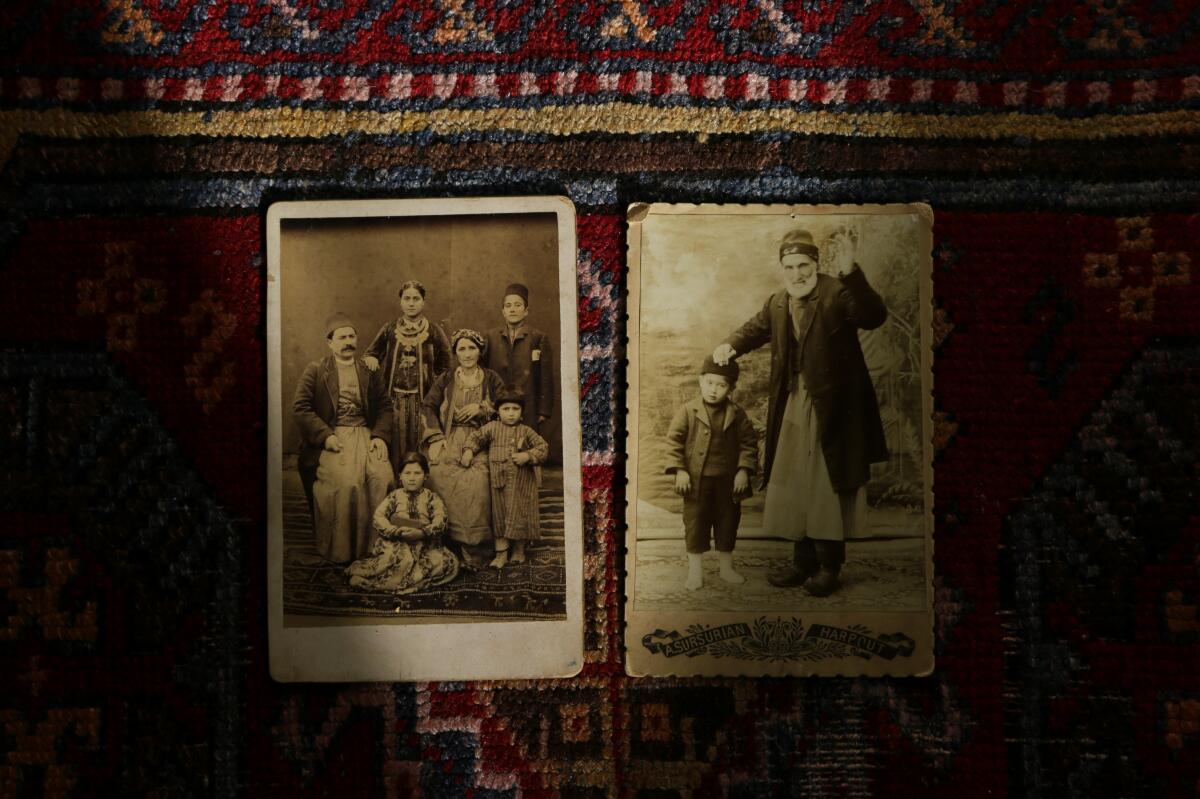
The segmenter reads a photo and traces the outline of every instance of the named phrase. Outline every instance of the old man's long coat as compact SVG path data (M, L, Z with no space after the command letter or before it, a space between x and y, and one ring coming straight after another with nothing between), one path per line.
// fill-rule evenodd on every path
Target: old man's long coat
M815 305L799 338L803 354L802 378L815 408L822 449L832 486L837 493L853 491L867 482L871 463L886 460L888 455L877 399L857 336L857 329L877 329L886 319L886 306L857 267L841 279L819 273L810 301ZM768 298L762 309L726 340L739 356L771 342L771 359L768 416L763 475L764 486L769 479L787 400L796 340L787 292L782 290Z

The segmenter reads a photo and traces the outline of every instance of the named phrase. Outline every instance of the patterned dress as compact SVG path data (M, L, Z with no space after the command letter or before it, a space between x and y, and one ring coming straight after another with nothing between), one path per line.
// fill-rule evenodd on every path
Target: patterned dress
M373 522L378 535L369 556L353 563L346 569L350 584L360 588L391 591L396 594L407 594L450 582L458 575L459 563L455 555L441 544L441 535L446 526L446 512L444 503L432 490L422 488L414 492L399 489L390 493L375 511ZM402 531L420 529L425 535L424 540L408 542L401 539Z
M499 421L491 421L473 433L466 441L464 447L476 452L486 445L490 476L492 523L497 537L515 540L536 540L540 538L539 502L540 466L549 455L549 445L538 433L525 424L507 425ZM530 461L520 467L512 461L513 456L523 452L530 456Z
M399 463L408 452L418 450L422 436L421 401L437 377L449 368L451 359L449 339L441 326L422 317L412 320L404 318L384 325L363 354L377 359L393 405L393 424L389 452L394 474L398 473Z

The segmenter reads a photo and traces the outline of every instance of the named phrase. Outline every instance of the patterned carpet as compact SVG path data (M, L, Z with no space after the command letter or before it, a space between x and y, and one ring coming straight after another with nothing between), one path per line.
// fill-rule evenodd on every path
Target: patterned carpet
M563 502L561 469L546 469L539 503L543 540L529 546L525 564L510 564L501 571L488 568L474 571L463 568L452 582L434 589L398 597L389 592L350 587L342 566L323 561L313 545L311 522L298 472L293 470L284 472L283 512L284 528L284 612L289 616L362 616L398 619L427 617L498 618L565 618L566 579L563 537ZM312 619L284 618L287 624L311 623Z
M1196 496L1200 407L1200 6L1179 0L913 2L846 0L408 2L285 0L17 0L0 5L0 577L0 795L575 797L1200 796L1200 524ZM282 686L268 678L266 643L264 210L275 199L528 194L566 194L577 206L584 471L586 668L576 679L531 683ZM622 296L625 212L630 202L915 202L934 207L936 673L912 680L630 680L622 670Z

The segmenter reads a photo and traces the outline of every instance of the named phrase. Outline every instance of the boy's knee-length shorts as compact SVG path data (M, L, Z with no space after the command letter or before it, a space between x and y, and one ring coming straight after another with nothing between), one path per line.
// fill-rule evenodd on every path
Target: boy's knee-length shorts
M687 553L698 554L710 550L710 540L715 543L715 549L719 552L732 552L735 546L736 534L740 523L741 505L734 501L733 492L734 474L703 476L694 484L692 493L684 498L683 518L685 531L685 544Z

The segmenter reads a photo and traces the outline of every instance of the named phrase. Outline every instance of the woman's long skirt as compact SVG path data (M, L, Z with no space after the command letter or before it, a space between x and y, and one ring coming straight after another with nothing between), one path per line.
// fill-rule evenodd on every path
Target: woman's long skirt
M329 561L343 563L364 557L370 552L374 536L372 521L374 511L387 495L392 483L392 468L387 460L378 460L369 454L370 432L366 427L338 427L334 431L342 447L341 452L321 451L313 491L315 543L318 553Z
M479 558L491 551L493 544L493 532L491 524L491 497L487 451L476 453L470 467L462 467L460 461L464 444L475 428L468 426L455 426L443 441L444 445L436 460L431 458L431 479L429 487L441 496L446 506L447 516L447 537L463 546L464 558L471 565L477 565ZM480 551L473 556L473 548Z
M865 523L866 493L864 485L855 491L839 494L832 487L822 448L815 409L802 381L797 381L797 388L788 395L766 494L764 512L764 531L790 540L815 539L840 541L855 535L859 524Z

